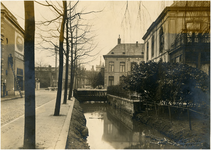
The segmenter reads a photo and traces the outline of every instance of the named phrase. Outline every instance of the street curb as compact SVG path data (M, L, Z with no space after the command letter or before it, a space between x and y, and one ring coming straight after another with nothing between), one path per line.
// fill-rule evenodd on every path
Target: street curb
M18 99L21 98L21 97L13 97L11 98L1 98L1 101L5 101ZM22 97L23 99L24 97L25 96Z
M66 145L66 143L68 135L70 123L72 114L73 108L75 102L75 98L74 97L70 100L72 100L72 104L69 109L69 112L68 113L65 121L60 134L58 139L55 145L54 149L65 149Z

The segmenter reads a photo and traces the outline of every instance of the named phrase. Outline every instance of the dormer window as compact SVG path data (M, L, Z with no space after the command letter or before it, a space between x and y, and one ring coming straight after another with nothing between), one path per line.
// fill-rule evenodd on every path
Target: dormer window
M125 52L122 53L125 54Z
M114 54L114 52L111 52L111 54Z

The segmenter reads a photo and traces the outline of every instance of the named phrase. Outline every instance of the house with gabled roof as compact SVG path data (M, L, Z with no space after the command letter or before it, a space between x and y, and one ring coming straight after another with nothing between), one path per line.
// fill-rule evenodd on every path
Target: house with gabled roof
M158 17L150 26L143 37L145 50L145 62L151 61L155 62L159 62L161 59L163 62L180 63L186 64L199 69L203 71L208 74L210 74L210 1L175 1L170 7L166 7L161 13Z
M134 65L141 62L142 61L144 61L144 44L136 42L137 43L121 43L121 39L119 36L117 45L107 54L103 56L105 60L104 79L104 87L107 88L108 86L115 85L119 84L124 77L130 74L132 70Z

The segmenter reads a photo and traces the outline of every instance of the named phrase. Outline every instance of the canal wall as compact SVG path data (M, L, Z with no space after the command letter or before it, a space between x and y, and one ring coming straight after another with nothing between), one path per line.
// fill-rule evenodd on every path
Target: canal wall
M140 111L136 109L139 108L136 106L139 106L140 102L139 100L133 100L129 99L116 96L108 94L107 95L107 99L108 103L118 109L120 109L128 113L132 116L137 112Z
M185 148L190 149L188 148L199 149L209 149L210 147L210 120L205 118L200 120L192 120L192 130L189 129L189 123L188 121L180 120L173 120L171 121L167 118L160 116L162 117L157 117L156 115L152 115L152 114L148 116L147 113L143 112L145 113L140 113L135 116L135 119L157 130L164 135L168 137L180 145L181 148ZM139 148L137 144L137 147L132 147L135 148Z
M86 126L86 120L82 109L78 100L76 98L75 101L71 118L69 130L66 145L66 149L89 149L89 146L86 139L87 139L88 133L88 128Z
M107 97L108 103L118 109L123 110L131 115L135 119L138 121L143 123L155 129L164 135L168 137L177 143L182 147L180 148L192 148L197 149L204 148L209 149L210 147L210 118L199 117L199 118L193 116L192 120L191 121L192 127L191 131L189 127L189 123L188 119L180 120L182 119L168 119L170 118L165 116L167 115L168 117L168 112L167 114L163 113L163 114L159 113L159 117L157 116L155 111L151 110L151 112L144 112L145 108L142 103L141 103L137 100L132 100L108 94ZM137 144L137 147L131 147L131 149L136 148L140 148ZM142 112L140 111L143 110Z

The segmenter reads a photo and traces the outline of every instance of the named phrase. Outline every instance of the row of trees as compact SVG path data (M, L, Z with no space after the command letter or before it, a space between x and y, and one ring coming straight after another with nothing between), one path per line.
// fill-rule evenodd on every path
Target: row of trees
M54 18L44 21L38 23L41 32L42 30L42 34L38 34L40 38L39 44L41 49L50 49L49 46L58 47L59 55L59 67L58 88L55 108L54 115L59 115L60 109L62 90L62 81L64 61L65 59L65 70L64 95L63 104L67 104L67 99L69 100L71 99L76 69L80 64L79 59L87 58L96 46L94 45L92 41L94 37L90 34L91 32L91 26L87 24L83 16L93 13L97 13L95 11L85 12L81 11L77 11L77 7L80 1L70 2L63 1L63 6L58 2L50 2L46 1L42 2L35 1L40 5L50 8L55 14ZM53 24L60 24L60 27L54 28L48 28ZM52 42L57 39L59 39L59 47L55 44L58 42ZM68 78L70 72L70 84ZM54 53L54 49L53 47L51 53ZM47 25L47 29L43 30L42 28L45 28ZM48 44L46 47L46 42ZM69 93L68 91L69 88Z
M40 30L39 37L40 41L36 41L38 46L43 50L45 49L50 50L51 54L55 53L55 46L59 53L59 65L58 88L54 115L57 116L60 114L60 109L62 90L62 82L64 59L66 64L65 73L65 87L63 104L67 103L68 76L68 72L70 69L71 77L69 87L69 94L68 99L70 100L72 93L73 86L74 82L74 78L75 70L79 64L77 60L80 58L86 58L95 47L92 41L94 37L89 35L91 26L88 25L82 18L83 16L88 14L95 13L95 11L87 12L79 11L78 13L76 9L80 1L70 2L64 1L58 2L42 1L44 2L35 1L38 4L51 10L55 15L55 17L50 19L46 19L46 21L38 22L35 27ZM33 1L24 1L25 11L25 26L24 49L24 53L25 57L24 61L25 65L25 120L24 143L24 148L29 148L33 149L36 147L35 138L35 80L34 63L35 35L35 28L34 5ZM49 27L54 23L57 27L55 28ZM59 46L53 41L59 41Z

